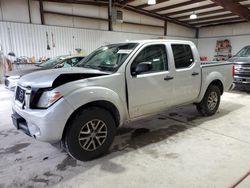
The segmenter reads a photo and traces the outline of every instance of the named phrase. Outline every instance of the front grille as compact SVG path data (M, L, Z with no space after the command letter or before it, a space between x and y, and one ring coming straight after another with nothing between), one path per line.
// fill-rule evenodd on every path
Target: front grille
M250 77L250 73L248 74L244 73L240 73L238 72L234 74L236 75L234 76L239 77L246 77L246 78Z
M16 94L15 99L21 103L23 103L25 99L25 90L21 88L18 86L16 90Z
M241 65L235 65L235 76L242 77L244 77L249 78L250 76L250 65L246 64L247 65L243 64Z

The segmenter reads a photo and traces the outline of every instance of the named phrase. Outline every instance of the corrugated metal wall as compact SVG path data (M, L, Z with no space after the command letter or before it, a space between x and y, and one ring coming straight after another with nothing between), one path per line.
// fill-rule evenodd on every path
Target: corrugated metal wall
M63 27L51 26L47 26L31 24L20 23L6 22L0 22L0 43L5 55L11 51L12 51L18 56L27 56L31 57L34 56L38 58L42 56L51 57L59 55L66 54L74 53L74 49L81 48L85 54L88 54L95 49L100 46L106 43L110 43L128 40L134 40L155 38L159 37L155 35L151 35L132 33L118 32L114 32L95 30L82 29ZM49 43L52 50L47 50L46 31L49 36ZM53 32L55 44L55 48L52 47L52 34ZM196 39L187 39L192 40L196 43Z

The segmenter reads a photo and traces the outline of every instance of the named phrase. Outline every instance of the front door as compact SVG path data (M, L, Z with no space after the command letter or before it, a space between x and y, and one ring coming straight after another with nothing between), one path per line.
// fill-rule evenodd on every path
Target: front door
M172 103L171 99L173 96L173 82L170 70L168 64L168 58L165 43L161 44L153 44L147 45L143 47L139 51L131 61L127 68L126 73L128 93L128 98L129 112L131 119L136 117L154 112L165 108ZM135 75L136 68L140 64L145 64L149 65L149 69L144 72L141 72Z

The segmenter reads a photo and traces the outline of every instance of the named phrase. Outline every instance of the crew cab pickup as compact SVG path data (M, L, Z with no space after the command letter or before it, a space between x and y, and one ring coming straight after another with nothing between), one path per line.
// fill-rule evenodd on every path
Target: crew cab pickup
M38 140L53 143L61 142L66 150L73 158L84 161L93 159L105 153L111 145L116 133L116 129L134 119L159 112L177 106L189 104L197 105L197 110L204 116L210 116L216 113L220 103L220 98L223 92L231 89L233 80L233 67L231 63L225 62L199 62L199 55L195 45L190 41L160 40L145 40L114 44L101 47L90 54L75 67L66 69L46 70L33 73L24 76L19 80L13 101L13 113L12 117L14 125L19 129Z
M240 50L237 54L228 60L228 62L230 62L234 63L235 71L234 76L234 80L235 88L241 90L250 90L250 46L246 46Z

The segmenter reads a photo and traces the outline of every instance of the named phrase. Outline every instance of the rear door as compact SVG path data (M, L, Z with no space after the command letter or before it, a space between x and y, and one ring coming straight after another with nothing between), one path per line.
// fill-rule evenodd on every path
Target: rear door
M135 55L127 66L126 75L128 92L129 110L130 117L133 118L160 110L172 104L173 92L173 82L168 61L168 57L166 49L166 45L164 43L160 44L159 43L155 44L148 44L141 48ZM141 63L148 63L152 65L152 69L146 72L144 72L138 75L133 75L134 70L136 66Z
M192 49L192 46L188 44L171 44L172 52L172 56L174 60L175 72L175 77L173 81L174 83L174 88L175 102L176 105L188 103L193 101L198 98L200 92L201 84L201 70L199 60L194 58L196 57L194 56L198 56L193 53L194 49ZM194 45L193 48L195 48Z

